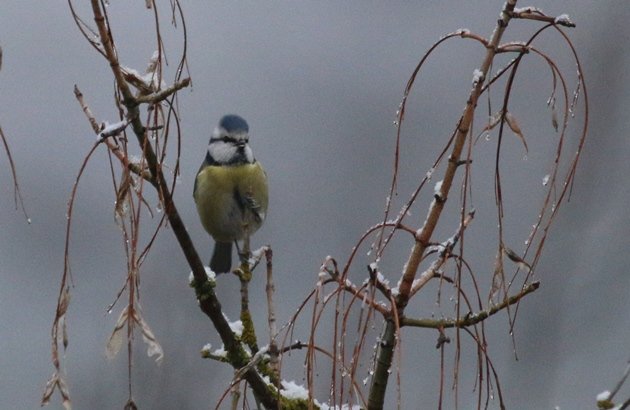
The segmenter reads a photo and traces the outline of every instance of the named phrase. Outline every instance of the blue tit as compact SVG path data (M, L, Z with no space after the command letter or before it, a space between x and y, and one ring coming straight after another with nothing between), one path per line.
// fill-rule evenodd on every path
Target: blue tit
M215 241L215 246L209 267L216 273L230 272L232 262L232 242L246 239L260 228L264 221L268 206L268 187L266 174L262 166L254 157L249 144L249 128L247 122L239 115L225 115L211 135L206 156L196 176L193 195L202 225Z

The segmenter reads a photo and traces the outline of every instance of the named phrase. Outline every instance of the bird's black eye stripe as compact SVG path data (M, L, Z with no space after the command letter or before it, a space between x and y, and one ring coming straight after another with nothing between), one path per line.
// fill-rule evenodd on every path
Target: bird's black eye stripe
M238 139L228 135L222 135L224 136L212 137L210 140L211 143L220 141L224 143L229 143L235 145L237 145L248 144L249 140L250 139L246 138Z
M214 142L221 141L227 143L234 143L237 141L234 138L226 135L223 136L211 138L210 142Z

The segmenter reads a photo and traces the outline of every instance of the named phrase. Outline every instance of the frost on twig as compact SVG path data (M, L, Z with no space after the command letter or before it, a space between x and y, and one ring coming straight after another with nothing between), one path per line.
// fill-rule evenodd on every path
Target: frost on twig
M92 128L93 132L97 135L97 140L104 143L109 149L121 162L125 167L135 174L140 176L154 185L155 180L149 171L146 166L141 166L140 162L131 161L124 151L120 149L119 145L109 137L115 137L129 125L130 121L121 121L108 127L106 122L99 124L85 100L84 96L75 83L74 90L75 97L79 103Z
M596 400L597 408L602 410L606 410L610 409L615 410L622 410L630 408L630 397L626 398L623 402L616 404L613 400L630 375L630 360L626 363L626 367L622 376L619 381L616 385L612 392L607 390L602 392L597 395Z
M205 271L208 282L209 281L214 285L216 282L216 274L214 271L213 272L209 266L204 266ZM188 282L191 287L194 287L195 283L194 284L195 278L192 270L189 274L189 277Z
M216 361L229 362L227 358L227 352L223 345L219 348L212 350L212 345L208 342L201 350L201 357L216 360Z
M189 77L177 82L171 86L167 88L151 94L143 95L136 97L136 101L139 103L143 103L156 104L167 98L176 92L190 85L191 81Z
M562 25L568 27L575 27L575 25L571 20L568 14L561 14L554 19L554 24Z
M101 124L101 129L97 136L97 140L103 140L110 137L117 136L124 131L127 126L129 125L130 121L121 121L111 124L105 122Z
M533 7L525 7L521 8L516 8L510 13L512 18L516 18L525 19L535 20L545 22L556 25L572 28L576 26L567 14L561 14L556 17L548 16L543 13L541 9Z
M156 104L167 98L175 93L191 84L191 79L187 78L177 81L171 86L167 87L161 76L160 61L161 55L159 51L155 51L150 60L144 74L140 74L138 71L128 67L121 66L121 71L124 79L135 88L139 91L135 98L136 103L141 103Z
M144 95L156 92L166 87L165 83L161 80L161 74L158 70L161 55L159 51L155 51L150 59L144 74L140 74L137 70L129 67L121 66L121 71L125 80L139 91L139 95Z

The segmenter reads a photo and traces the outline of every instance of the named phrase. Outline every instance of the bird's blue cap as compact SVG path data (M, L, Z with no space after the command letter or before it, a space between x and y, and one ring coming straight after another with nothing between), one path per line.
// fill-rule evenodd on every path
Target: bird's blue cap
M241 117L237 115L232 114L226 115L222 117L219 123L219 127L223 128L229 133L242 133L240 132L248 133L249 129L247 122Z

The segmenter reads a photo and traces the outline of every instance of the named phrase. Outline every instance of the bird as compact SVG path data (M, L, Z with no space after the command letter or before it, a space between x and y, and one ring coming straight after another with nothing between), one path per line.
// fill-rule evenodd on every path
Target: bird
M205 157L195 178L193 196L201 223L216 243L209 265L216 274L230 272L232 261L232 244L235 242L238 250L238 240L246 240L262 226L266 216L268 205L268 185L266 172L260 163L255 158L249 143L249 125L240 115L230 114L222 117L212 132ZM247 245L245 250L249 250Z

